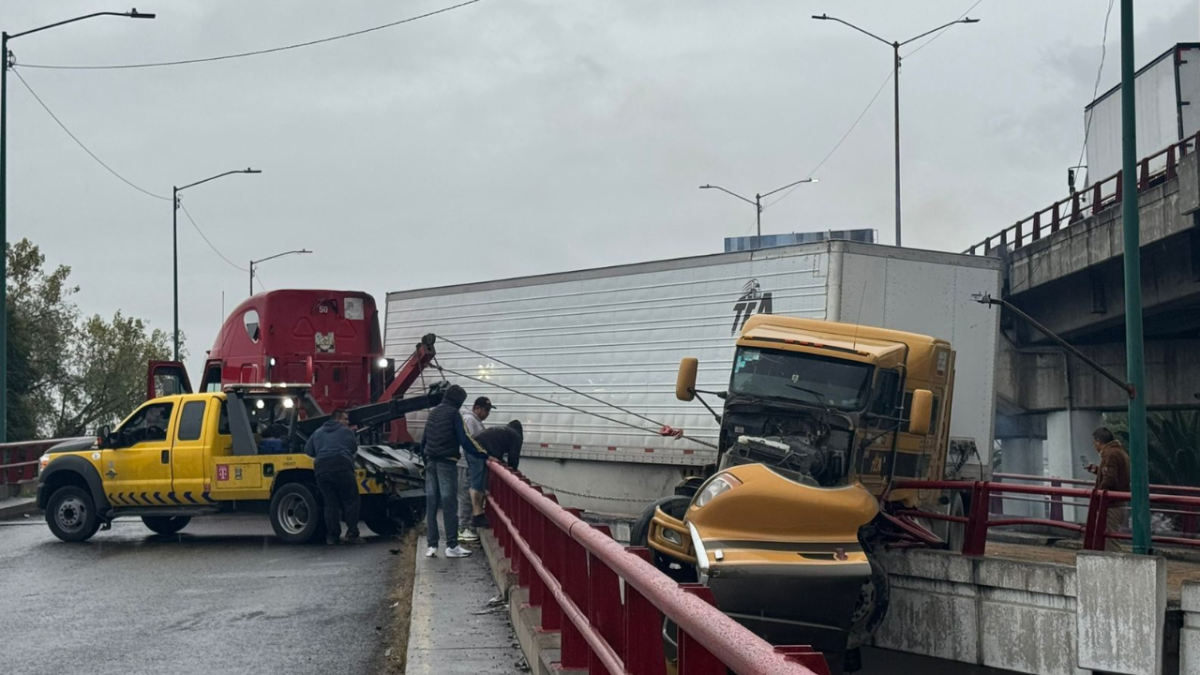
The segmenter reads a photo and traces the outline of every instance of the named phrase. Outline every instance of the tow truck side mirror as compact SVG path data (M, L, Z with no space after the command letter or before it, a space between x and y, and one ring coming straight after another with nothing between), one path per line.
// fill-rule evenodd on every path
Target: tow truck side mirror
M932 391L920 389L914 391L912 397L908 432L913 435L922 436L929 435L932 417Z
M677 399L681 401L692 401L695 397L695 389L698 367L698 359L694 357L684 357L681 361L678 372L675 393Z
M109 438L111 434L111 425L103 425L98 427L95 433L97 440L97 446L101 448L107 447L109 442Z

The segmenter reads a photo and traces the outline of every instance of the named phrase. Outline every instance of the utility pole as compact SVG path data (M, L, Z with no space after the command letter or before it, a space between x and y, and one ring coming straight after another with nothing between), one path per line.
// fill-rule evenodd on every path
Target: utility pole
M900 106L899 97L900 93L899 80L901 58L899 53L900 43L894 40L892 44L894 51L894 71L893 75L894 87L894 117L895 173L895 244L897 248L902 247L901 208L901 162L900 139Z
M1122 163L1122 214L1124 241L1124 270L1127 378L1134 390L1128 402L1129 448L1131 463L1131 478L1133 551L1137 554L1147 554L1151 551L1147 446L1146 394L1144 366L1143 321L1140 257L1140 232L1137 164L1133 6L1133 0L1121 0L1121 29Z
M247 168L243 170L227 171L181 187L172 186L173 218L173 312L174 316L173 333L173 359L178 362L180 358L179 303L178 280L179 263L177 241L177 215L181 206L178 194L182 191L222 177L234 174L260 174L261 170Z
M777 193L783 190L797 186L806 183L818 183L819 179L810 177L799 181L794 182L766 193L756 193L755 197L753 201L739 194L735 193L720 186L708 184L699 186L700 189L715 189L730 195L738 199L753 205L756 207L756 237L752 251L761 248L761 215L764 209L762 203L762 199Z
M7 332L8 328L7 307L7 192L6 159L8 146L7 131L7 72L13 64L9 49L10 40L88 19L103 16L116 16L134 19L154 19L156 15L152 13L139 13L135 8L127 12L98 12L80 16L12 34L0 31L0 244L5 249L0 256L0 310L0 353L0 443L7 442L7 376L8 372L7 349Z
M932 34L946 29L957 24L976 24L980 20L964 17L930 30L904 41L888 41L851 23L838 18L823 14L811 16L814 20L833 21L842 24L891 47L894 53L894 134L895 156L895 247L902 247L901 226L901 179L899 77L901 61L899 51L901 47Z

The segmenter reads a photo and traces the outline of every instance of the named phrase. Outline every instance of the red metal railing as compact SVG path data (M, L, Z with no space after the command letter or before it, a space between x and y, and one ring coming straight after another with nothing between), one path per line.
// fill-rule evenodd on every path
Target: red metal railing
M589 675L664 675L666 667L663 639L664 616L678 627L678 673L689 675L725 675L730 670L741 675L829 674L823 656L809 647L774 647L718 610L711 590L700 584L677 584L650 564L650 549L624 546L613 540L607 526L591 526L580 519L578 510L561 508L556 499L518 474L492 460L489 509L497 539L512 562L520 586L529 588L529 605L542 608L542 630L561 633L561 669L586 669Z
M971 255L988 255L990 251L998 248L1014 251L1074 223L1096 214L1109 206L1119 204L1121 200L1123 175L1119 172L1093 184L1082 192L1074 192L1068 197L1023 219L967 249L964 253ZM1196 134L1142 159L1138 165L1138 193L1175 177L1179 159L1196 149L1200 134Z
M1027 525L1055 528L1083 534L1083 547L1087 550L1104 550L1107 538L1132 539L1127 532L1106 532L1106 516L1109 507L1127 505L1131 495L1125 492L1041 485L1020 485L992 482L897 480L893 489L952 491L969 493L969 511L965 517L915 510L902 510L892 514L892 520L900 526L908 543L941 543L932 535L926 536L921 527L912 522L913 517L965 524L963 555L979 556L984 554L988 530L992 527ZM1200 513L1200 496L1156 492L1150 495L1151 512L1194 516ZM1051 517L1009 516L992 513L996 499L1027 500L1034 496L1036 501L1050 504ZM1065 499L1078 508L1087 508L1087 524L1064 520L1060 510L1056 515L1054 507L1062 508ZM1194 538L1154 535L1151 542L1175 546L1200 547L1200 539ZM1077 483L1072 479L1047 479L1043 481ZM1175 490L1190 490L1194 489L1169 486Z
M36 479L38 472L38 459L47 449L68 439L49 439L43 440L0 444L0 485L15 484Z

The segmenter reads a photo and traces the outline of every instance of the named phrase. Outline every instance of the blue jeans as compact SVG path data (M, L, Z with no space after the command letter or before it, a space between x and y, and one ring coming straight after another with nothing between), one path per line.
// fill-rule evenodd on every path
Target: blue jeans
M442 511L442 521L448 548L455 548L458 544L458 522L457 503L458 481L457 468L455 464L441 461L430 461L425 468L426 485L427 542L429 547L436 548L439 542L437 515L439 507Z

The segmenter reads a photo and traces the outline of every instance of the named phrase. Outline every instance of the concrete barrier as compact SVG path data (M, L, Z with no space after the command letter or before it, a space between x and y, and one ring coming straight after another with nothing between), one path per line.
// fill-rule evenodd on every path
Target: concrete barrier
M1125 675L1157 675L1162 672L1166 597L1166 563L1162 558L1115 553L1081 552L1076 557L1078 592L1077 630L1079 645L1078 665L1088 669Z

